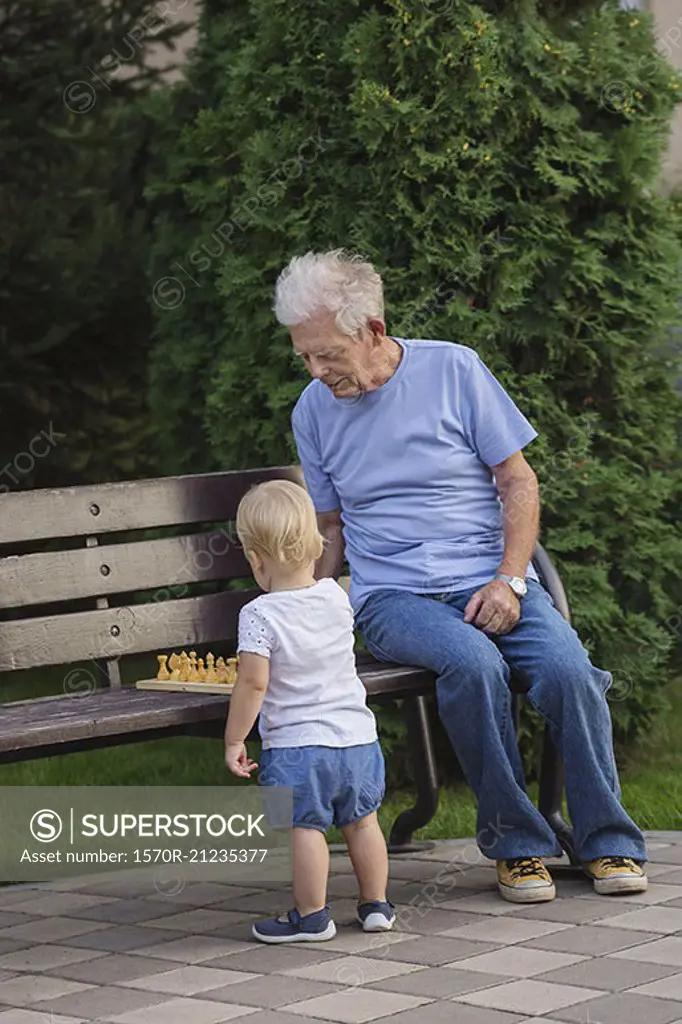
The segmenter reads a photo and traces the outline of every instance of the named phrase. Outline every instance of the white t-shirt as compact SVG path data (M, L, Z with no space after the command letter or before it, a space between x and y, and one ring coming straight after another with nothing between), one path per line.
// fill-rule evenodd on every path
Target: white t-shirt
M238 632L238 651L259 654L270 659L270 680L261 711L259 727L263 749L274 747L322 746L343 747L373 742L377 737L375 716L366 704L366 691L355 669L353 615L349 600L343 588L331 578L323 578L311 587L262 594L240 609Z

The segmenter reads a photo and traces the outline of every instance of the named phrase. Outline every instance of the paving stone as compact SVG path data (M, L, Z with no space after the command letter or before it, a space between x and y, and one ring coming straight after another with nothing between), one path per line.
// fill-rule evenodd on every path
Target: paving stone
M33 1009L41 1009L44 1015L43 1024L51 1024L51 1018L48 1014L57 1013L77 1017L80 1022L99 1021L107 1019L108 1015L112 1015L147 1008L165 1001L168 997L159 993L145 992L137 992L116 987L102 986L92 986L85 990L63 996L57 999L46 999L34 1005Z
M666 869L664 873L657 875L657 882L668 884L673 884L682 885L682 868L670 868L669 866L665 866Z
M102 956L101 951L84 950L49 944L40 944L0 956L0 969L6 969L36 973L72 964L96 959Z
M148 929L133 925L110 925L85 934L68 937L68 946L79 948L99 949L103 952L114 952L123 953L133 950L137 953L141 947L148 947L151 938L164 939L153 946L155 951L166 945L170 945L174 941L171 936L157 936L156 932L151 935ZM157 956L156 952L150 955Z
M173 969L173 964L167 961L157 961L133 955L113 953L107 955L97 951L98 959L83 963L73 963L55 966L48 972L53 975L93 984L117 984L152 973Z
M582 899L556 900L541 904L536 904L524 906L510 906L512 915L526 919L549 921L578 925L606 919L608 917L621 915L624 911L623 905L615 899L610 903L604 898L599 900L595 899Z
M655 862L671 864L672 865L682 865L682 845L670 845L652 848L654 844L648 844L649 859Z
M626 961L604 956L585 961L539 975L536 979L559 984L576 985L613 992L629 989L635 986L660 979L675 973L674 967L655 964Z
M532 939L522 945L528 947L561 952L600 956L623 949L639 945L656 939L657 935L650 932L642 932L625 929L609 929L592 925L572 928L568 931Z
M524 1016L546 1014L577 1003L593 999L602 993L591 989L560 985L526 979L456 997L455 1002L463 1002L492 1009L502 1009L519 1013Z
M593 891L577 898L582 899L587 899L597 902L617 903L621 908L621 914L631 909L636 909L638 905L655 905L665 903L680 896L679 888L674 885L665 884L657 882L650 882L647 891L636 893L625 893L618 895L606 896L599 896Z
M86 894L106 896L123 899L140 898L150 898L162 895L157 886L154 874L147 871L143 873L127 872L117 872L112 876L105 878L98 875L90 876L80 887L80 891ZM190 887L186 884L185 889Z
M93 987L75 982L58 978L36 975L22 974L2 982L2 1000L5 1004L18 1007L27 1006L45 1000L53 1000L61 996L81 991L88 990Z
M192 998L177 998L105 1018L114 1024L189 1024L217 1024L256 1012L253 1008Z
M454 1008L452 1001L439 1001L425 1006L416 1010L406 1011L389 1018L390 1024L517 1024L521 1019L521 1015L481 1008L458 1003Z
M471 924L473 920L469 914L460 913L455 910L444 910L439 907L424 907L417 905L402 907L397 905L396 910L397 920L395 926L400 932L415 935L444 934L452 931L453 935L457 930Z
M189 935L150 945L144 945L135 949L135 955L155 958L190 964L223 957L228 954L247 951L252 948L252 944L219 938L213 936ZM145 930L145 942L149 941L149 932Z
M454 929L450 932L441 932L445 936L451 935L463 939L470 939L474 941L488 941L498 944L511 945L566 930L572 931L571 925L553 922L527 921L502 915L497 917L491 917Z
M427 998L371 990L360 987L341 990L330 994L286 1005L282 1009L289 1013L347 1024L360 1024L396 1013L402 1010L413 1009L428 1002Z
M265 974L273 973L328 960L338 959L341 954L337 951L333 951L322 948L331 945L331 942L315 944L311 943L306 944L304 949L300 945L295 948L285 945L265 945L254 941L249 952L230 954L203 962L205 966L218 967L233 970L242 970Z
M437 966L452 962L481 953L485 953L495 948L492 943L479 943L461 939L449 938L444 938L440 936L426 936L417 938L411 938L391 949L390 958L394 960L418 964ZM364 955L371 958L385 956L381 948L367 950Z
M338 896L358 897L358 884L354 875L343 875L330 878L328 885L328 894L333 897Z
M0 907L6 908L11 906L12 907L18 903L24 903L33 898L38 898L44 896L44 891L36 887L7 885L0 887Z
M669 901L665 904L666 908L678 909L682 908L682 897L675 900Z
M249 945L253 945L255 941L252 936L251 925L261 918L261 915L252 915L249 917L244 917L237 922L213 928L209 932L211 938L221 938L232 942L249 943ZM155 934L161 938L162 934L161 930L157 929ZM172 936L171 930L167 930L167 935Z
M210 904L216 909L232 909L228 906L223 907L218 904L228 903L235 899L256 894L260 891L259 886L241 886L218 882L204 881L185 885L178 893L167 894L156 892L148 897L155 901L162 901L167 900L175 904L198 907Z
M673 936L666 936L657 940L609 954L615 958L670 965L682 969L682 938ZM0 967L2 963L0 958Z
M211 990L205 994L207 999L270 1009L324 995L331 994L338 990L332 985L284 974L259 977L258 983L254 985L251 981L234 984ZM295 1020L300 1023L300 1016Z
M662 999L669 999L682 1001L682 973L677 973L664 979L654 981L632 988L631 991L635 994L658 997Z
M576 955L525 948L521 946L514 946L462 960L457 965L460 969L493 973L515 978L526 978L581 961L586 958Z
M231 901L230 912L239 914L243 918L248 914L257 914L272 917L291 908L291 893L287 890L275 892L261 892L248 896L243 896Z
M94 920L118 924L133 924L143 922L149 922L176 914L177 910L162 903L144 899L138 898L112 901L108 903L76 910L69 915L86 920Z
M504 976L456 969L452 967L432 967L376 982L369 982L370 987L385 991L390 991L441 999L451 998L459 994L478 990L508 981Z
M159 973L148 974L125 981L120 982L121 986L176 995L193 995L206 992L212 988L220 988L241 982L253 982L261 976L253 973L206 967L197 965L188 965L169 969Z
M645 1024L669 1024L678 1020L680 1015L680 1003L632 994L627 991L599 998L581 1006L573 1006L555 1013L559 1019L580 1024Z
M362 956L345 956L332 961L289 969L282 973L312 980L320 981L335 985L340 988L347 986L359 986L396 976L425 970L421 965L394 961L387 958L380 960Z
M423 905L440 907L443 903L450 903L457 898L463 898L482 889L465 889L458 893L452 886L437 886L432 879L419 882L415 881L393 885L389 880L389 898L396 904L402 904Z
M671 869L670 865L648 862L645 866L646 873L650 880L655 878L656 880L666 884L676 881L672 878L666 877L675 874L675 869ZM681 878L680 884L682 884Z
M285 1013L280 1009L267 1009L259 1010L249 1007L248 1010L249 1014L248 1018L237 1017L231 1019L232 1024L241 1024L242 1019L248 1020L250 1024L301 1024L301 1016L289 1013Z
M27 923L14 925L3 930L2 937L6 938L44 943L55 942L106 929L106 925L101 922L81 921L64 917L55 916L48 918L37 918Z
M244 913L225 911L216 911L209 908L199 908L194 910L189 910L146 922L146 926L151 929L181 931L193 933L208 933L226 925L241 924L246 920Z
M83 1024L83 1020L76 1017L51 1014L48 1020L44 1011L38 1011L30 1009L6 1009L0 1013L0 1024Z
M401 880L418 881L433 875L433 868L429 865L424 865L424 862L409 859L403 860L394 857L389 859L389 884L391 884L396 880Z
M12 904L12 912L24 912L32 916L42 916L46 917L61 916L78 917L78 912L86 910L113 902L108 897L73 893L44 893L39 897L33 897L24 903L18 902Z
M502 899L496 891L494 892L482 892L474 895L468 894L464 895L460 898L447 901L441 905L441 909L451 909L478 915L482 914L498 916L513 913L518 907Z
M682 909L672 908L667 904L641 908L597 923L602 927L610 927L624 929L632 929L644 932L671 934L682 930Z
M343 926L338 929L335 938L324 943L323 951L333 953L366 953L373 950L381 950L384 955L391 957L388 948L411 939L411 933L397 931L372 933L365 933L355 925L350 926Z
M34 920L38 919L36 915L31 916L25 913L16 913L9 911L0 911L0 929L5 929L17 925L27 924Z
M25 940L21 942L15 940L0 938L0 958L6 954L28 948L33 944Z

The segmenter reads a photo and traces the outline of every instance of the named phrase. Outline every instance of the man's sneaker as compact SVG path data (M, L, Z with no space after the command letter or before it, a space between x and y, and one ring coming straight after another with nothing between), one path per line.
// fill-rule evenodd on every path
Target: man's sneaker
M271 944L293 942L320 942L332 939L336 933L336 926L329 916L329 907L325 908L302 917L295 908L276 918L266 920L255 923L252 928L252 933L255 938L262 942Z
M359 902L357 906L357 918L365 932L378 932L391 930L396 919L393 905L387 901L372 900L374 901Z
M610 856L583 863L582 867L585 872L593 881L595 892L601 895L642 892L648 888L648 879L642 867L633 859L620 856Z
M540 857L523 857L507 860L497 861L498 888L503 898L514 903L532 903L552 900L555 896L556 892L552 877Z

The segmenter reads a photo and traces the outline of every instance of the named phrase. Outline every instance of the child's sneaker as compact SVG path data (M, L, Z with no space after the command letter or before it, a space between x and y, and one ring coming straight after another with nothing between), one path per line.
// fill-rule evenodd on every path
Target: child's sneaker
M391 930L396 919L393 906L390 902L386 901L372 900L374 901L359 902L357 906L357 918L365 932L378 932Z
M329 916L329 907L325 908L302 917L295 908L276 918L264 920L253 924L252 933L255 938L264 943L309 942L319 942L332 939L336 933L336 926Z

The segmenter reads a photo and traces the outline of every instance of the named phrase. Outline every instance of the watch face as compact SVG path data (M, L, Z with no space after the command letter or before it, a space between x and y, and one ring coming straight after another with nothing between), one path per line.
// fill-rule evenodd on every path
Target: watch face
M516 578L510 584L515 593L519 596L524 596L527 592L527 586L524 580Z

